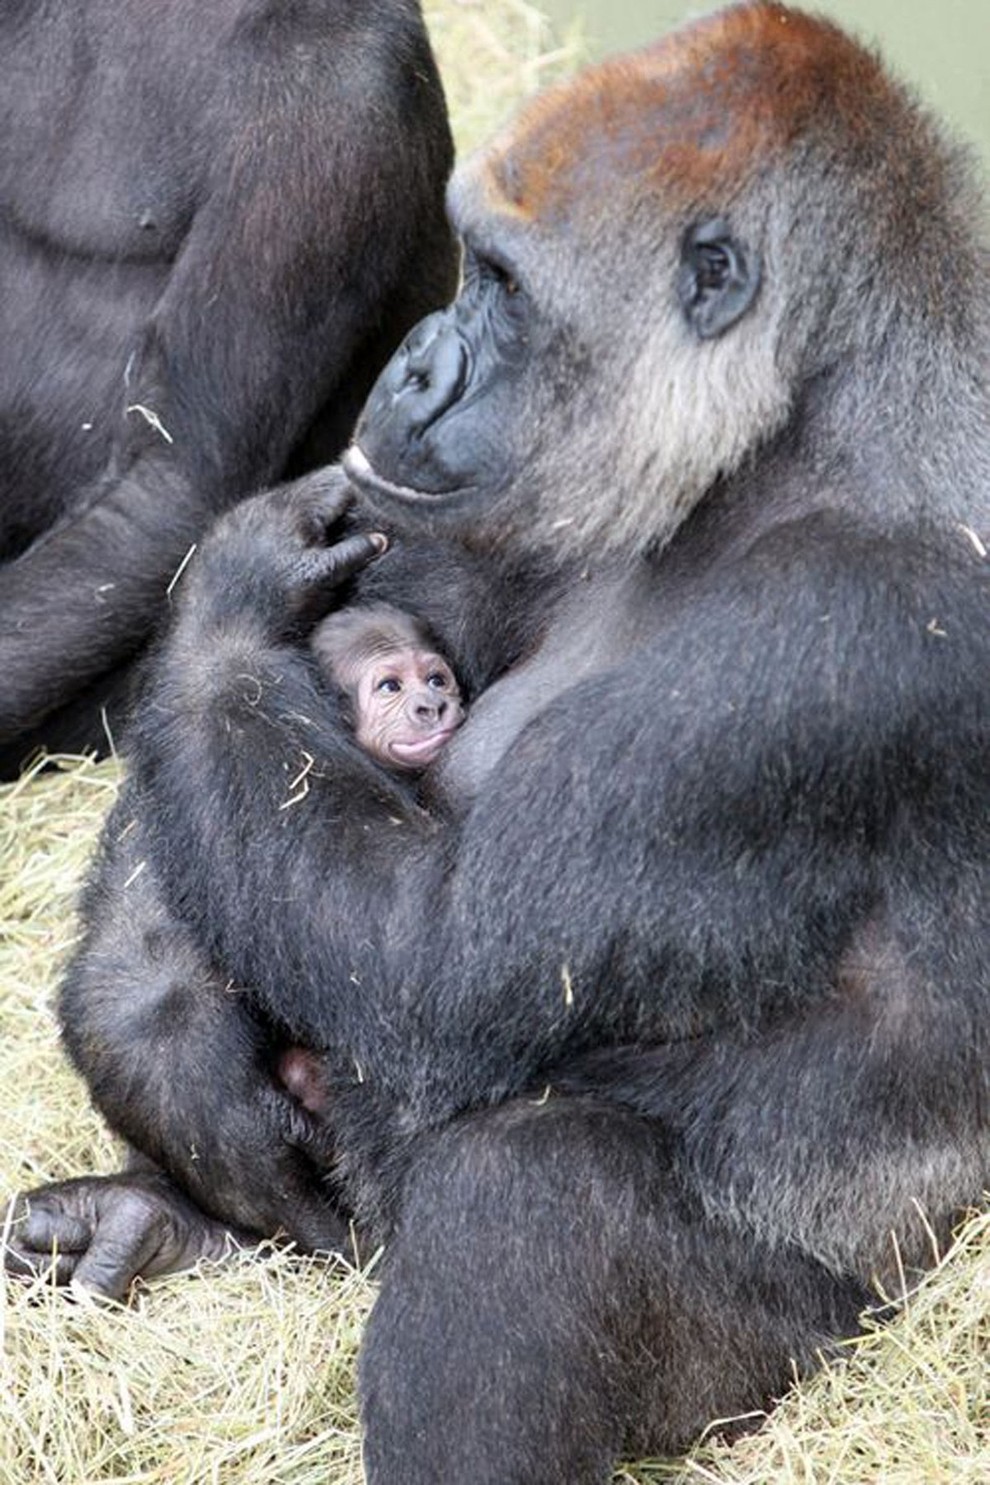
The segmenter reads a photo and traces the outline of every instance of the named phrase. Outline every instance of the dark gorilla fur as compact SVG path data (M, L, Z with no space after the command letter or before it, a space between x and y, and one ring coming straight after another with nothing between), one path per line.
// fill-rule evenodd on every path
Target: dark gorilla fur
M99 708L125 696L128 666L166 606L169 580L212 518L240 497L334 456L344 445L373 379L410 325L446 300L456 284L456 249L443 215L443 188L453 155L441 88L415 0L156 0L46 0L42 6L15 0L0 13L0 632L0 776L10 775L40 742L53 749L106 743Z
M87 936L62 996L66 1041L106 1116L160 1169L36 1192L15 1240L26 1263L58 1236L63 1272L111 1292L220 1241L224 1223L332 1243L350 1216L389 1252L359 1371L371 1484L593 1485L622 1451L678 1450L710 1419L761 1407L836 1334L853 1329L873 1283L922 1266L990 1176L990 776L988 269L978 201L964 161L875 59L829 25L774 3L732 8L548 94L458 176L449 204L466 253L461 297L414 330L373 391L345 467L362 500L349 518L342 476L317 477L238 507L191 563L132 748L133 771L86 904ZM305 639L320 615L355 592L420 615L465 683L473 709L440 764L464 803L450 819L426 812L329 714ZM270 1072L283 1038L325 1051L325 1126L316 1138Z

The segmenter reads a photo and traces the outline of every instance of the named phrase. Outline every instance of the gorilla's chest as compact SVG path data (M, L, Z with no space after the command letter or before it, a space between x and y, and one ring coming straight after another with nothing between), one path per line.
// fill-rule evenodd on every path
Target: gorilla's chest
M467 723L458 731L437 766L436 777L442 792L452 800L466 802L474 798L527 723L571 688L618 665L651 636L656 621L651 576L646 570L620 578L590 579L564 597L551 617L537 650L493 684L473 703Z

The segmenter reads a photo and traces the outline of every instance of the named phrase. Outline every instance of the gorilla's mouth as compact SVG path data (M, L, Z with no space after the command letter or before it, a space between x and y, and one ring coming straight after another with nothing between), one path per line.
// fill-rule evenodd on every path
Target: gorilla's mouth
M456 725L438 730L423 738L406 740L393 739L389 746L389 753L396 763L406 767L421 768L430 762L446 745L457 729Z
M362 491L371 495L383 496L390 500L421 505L425 503L440 503L454 499L463 492L459 490L441 491L427 490L390 481L376 471L361 448L355 442L347 449L342 461L344 471L349 479Z

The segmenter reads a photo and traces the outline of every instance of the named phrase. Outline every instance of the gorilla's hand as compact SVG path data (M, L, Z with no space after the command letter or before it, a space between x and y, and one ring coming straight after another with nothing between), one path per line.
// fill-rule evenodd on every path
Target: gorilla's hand
M266 639L276 643L304 635L331 607L338 588L387 548L387 539L380 533L345 534L345 522L354 494L339 466L332 466L242 502L216 524L177 586L181 604L201 632L235 623L242 616L261 626Z
M2 1221L6 1239L3 1264L8 1272L24 1278L47 1277L106 1298L123 1299L135 1277L159 1276L192 1266L200 1257L225 1257L234 1242L252 1243L253 1238L205 1216L161 1172L145 1172L104 1177L86 1177L54 1184L17 1196Z

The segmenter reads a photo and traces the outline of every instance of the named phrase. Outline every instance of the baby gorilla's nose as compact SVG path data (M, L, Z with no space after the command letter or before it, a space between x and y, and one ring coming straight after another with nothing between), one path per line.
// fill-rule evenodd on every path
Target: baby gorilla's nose
M447 699L424 693L413 698L411 710L413 718L420 724L435 724L442 720L447 710Z

